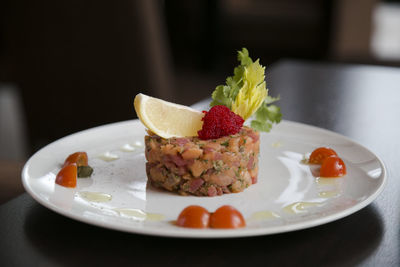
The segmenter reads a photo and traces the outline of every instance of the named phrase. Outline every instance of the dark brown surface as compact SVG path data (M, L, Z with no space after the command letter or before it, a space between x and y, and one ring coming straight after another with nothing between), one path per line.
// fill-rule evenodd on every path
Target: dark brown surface
M398 164L400 128L398 124L400 115L400 69L364 66L331 65L302 62L285 61L273 66L268 76L269 85L272 95L280 94L282 100L280 102L285 119L297 121L333 130L351 138L375 152L385 162L388 172L388 182L382 194L370 205L358 212L343 219L314 228L288 233L248 238L211 240L161 238L117 232L81 223L61 216L39 205L29 195L25 194L0 206L0 266L7 266L108 266L112 265L217 266L269 265L274 266L400 266L400 168Z
M0 78L13 83L20 89L27 126L27 135L30 146L30 153L34 152L43 145L77 131L115 121L131 119L137 117L131 105L135 95L141 92L164 98L174 99L173 76L164 26L162 22L161 1L147 0L118 1L113 3L86 0L77 2L42 0L33 4L27 0L7 1L1 1L0 10ZM108 108L111 104L112 110Z
M23 162L7 160L0 160L0 205L24 192L24 188L23 188L21 179L20 178L22 170L24 164Z

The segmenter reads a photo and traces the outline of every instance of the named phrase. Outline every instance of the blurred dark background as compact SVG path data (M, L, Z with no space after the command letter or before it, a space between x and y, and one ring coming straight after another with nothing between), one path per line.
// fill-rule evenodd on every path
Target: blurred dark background
M262 64L268 67L285 58L304 60L386 65L399 65L400 59L400 9L398 1L358 0L243 0L198 0L188 1L178 0L98 1L2 0L0 6L0 159L22 162L35 151L48 143L73 132L108 123L136 118L133 106L133 97L140 92L183 104L190 105L210 95L216 85L224 83L226 77L230 76L236 63L236 51L244 47L248 48L253 59L260 58Z

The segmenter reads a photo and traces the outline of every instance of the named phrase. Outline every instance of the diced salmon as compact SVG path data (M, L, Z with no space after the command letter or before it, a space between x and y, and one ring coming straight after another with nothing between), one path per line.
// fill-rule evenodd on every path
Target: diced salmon
M145 142L146 148L145 153L147 161L146 168L147 174L149 179L152 184L170 191L175 191L185 195L190 194L202 196L214 196L226 193L235 193L240 192L257 181L259 144L259 134L245 125L238 134L211 140L200 140L196 137L163 139L155 135L145 136Z
M204 165L205 163L201 161L197 160L196 160L188 167L194 177L199 177L203 172L205 170Z
M229 141L229 145L228 147L229 151L236 153L240 152L239 151L239 142L240 138L231 138Z
M192 147L186 150L182 153L182 158L186 160L199 158L203 153L203 150L199 148L196 146L197 147Z

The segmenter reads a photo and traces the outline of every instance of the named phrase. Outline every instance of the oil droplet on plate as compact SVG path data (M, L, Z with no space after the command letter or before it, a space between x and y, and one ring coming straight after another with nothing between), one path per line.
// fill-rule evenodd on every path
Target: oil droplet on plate
M340 180L341 182L341 177L329 178L318 177L316 180L317 184L322 185L335 185L339 183Z
M268 220L278 218L280 218L281 217L277 214L271 211L261 211L253 213L251 217L250 216L250 220L260 221L261 220Z
M122 215L134 218L135 219L141 220L156 221L160 221L164 219L165 217L164 215L155 213L148 213L143 211L139 209L123 208L117 208L113 210L117 211L120 215Z
M124 144L120 149L125 152L132 152L136 150L136 148L129 144Z
M102 153L104 154L99 155L99 158L103 160L108 162L113 161L119 159L119 156L110 152L106 151L108 152Z
M76 193L83 199L93 202L106 202L111 201L112 197L110 194L103 193L101 192L96 192L83 191Z
M339 191L322 191L321 193L320 191L318 195L323 198L331 198L335 197L339 195Z
M293 203L284 207L283 210L289 213L293 213L295 214L307 212L307 210L308 208L321 205L321 203L315 202L296 202L294 203Z
M137 147L143 147L143 145L140 141L136 141L136 143L135 141L133 145Z
M276 142L271 144L272 147L277 148L281 147L282 145L283 144L279 141Z

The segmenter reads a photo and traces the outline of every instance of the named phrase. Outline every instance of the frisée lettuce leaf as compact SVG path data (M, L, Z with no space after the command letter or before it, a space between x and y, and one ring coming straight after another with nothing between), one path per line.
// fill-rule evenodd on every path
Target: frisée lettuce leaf
M274 98L268 95L268 91L265 80L265 68L260 64L258 59L254 62L250 57L247 49L243 47L242 51L238 51L238 60L241 64L234 68L234 75L226 79L226 84L217 86L212 95L212 101L209 105L212 107L216 105L225 105L245 120L252 117L250 125L255 130L267 132L271 129L274 123L280 123L282 115L278 106L271 104L277 101L279 97Z

